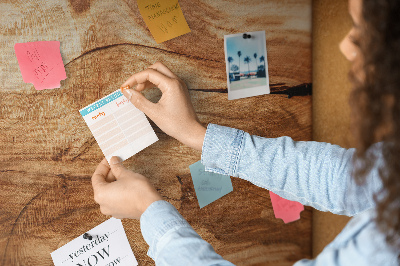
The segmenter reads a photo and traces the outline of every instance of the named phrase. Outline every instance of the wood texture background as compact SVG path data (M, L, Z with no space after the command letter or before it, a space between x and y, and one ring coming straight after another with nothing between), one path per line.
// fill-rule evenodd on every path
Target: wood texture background
M141 17L135 1L75 1L7 1L0 4L0 247L0 265L52 265L50 253L108 218L100 213L98 205L94 202L90 179L95 168L104 156L77 110L114 91L133 73L142 70L159 59L188 84L194 106L202 122L235 127L256 135L267 137L290 136L296 140L311 140L311 95L305 95L311 84L311 0L274 1L214 1L183 0L179 1L192 32L161 44L156 44ZM172 203L203 238L211 243L215 250L225 258L238 265L290 265L296 260L311 256L311 208L302 211L300 220L286 225L274 217L268 191L236 178L232 179L234 191L221 199L199 210L188 166L200 159L200 153L182 145L162 132L152 124L160 140L124 163L127 167L148 177L166 200ZM257 30L266 30L269 74L272 93L284 93L260 96L232 101L227 100L226 78L223 45L223 35ZM36 91L32 84L23 83L13 47L16 42L55 40L61 41L61 51L68 78L62 84L60 89ZM153 265L152 261L146 254L148 247L141 235L139 221L123 220L124 227L134 253L140 265ZM145 93L147 97L155 101L161 95L156 89ZM289 98L285 93L303 95Z
M338 45L350 30L352 26L352 21L348 11L349 2L345 0L332 1L328 0L313 1L313 85L313 140L331 143L346 148L354 148L356 143L350 128L351 124L351 112L349 102L352 85L348 78L348 73L352 64L341 53ZM317 256L341 231L351 218L351 217L313 210L313 227L312 225L313 238L312 242L313 248L313 257Z

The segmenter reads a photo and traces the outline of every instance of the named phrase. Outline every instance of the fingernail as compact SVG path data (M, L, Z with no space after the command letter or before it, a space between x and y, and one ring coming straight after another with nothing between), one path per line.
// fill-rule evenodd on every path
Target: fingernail
M121 91L123 94L124 90L129 89L130 89L130 86L128 85L124 86L121 86Z
M110 164L118 164L122 162L121 158L116 156L113 156L110 160Z
M125 89L124 92L129 96L127 97L130 101L131 100L133 93L131 89Z

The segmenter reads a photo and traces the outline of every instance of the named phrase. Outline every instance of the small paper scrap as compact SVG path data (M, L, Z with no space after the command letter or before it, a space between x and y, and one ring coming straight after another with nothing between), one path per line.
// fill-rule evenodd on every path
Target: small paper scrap
M283 198L270 191L269 192L270 196L275 216L275 218L279 218L283 220L285 224L286 223L289 223L300 219L300 213L304 210L304 206L300 203L294 201L290 201Z
M108 162L112 156L117 156L125 160L147 147L156 142L158 138L147 119L144 113L137 109L122 93L118 90L80 110L80 112L96 140Z
M127 238L122 224L119 219L111 218L87 232L92 238L91 240L83 238L84 232L78 237L51 253L52 258L55 266L74 266L79 265L83 266L92 265L125 265L134 266L138 265L137 261L133 253Z
M200 209L227 194L234 190L233 188L230 176L223 175L215 173L205 171L205 167L201 163L201 161L199 161L189 166L196 194L199 203Z
M14 47L22 76L25 83L33 83L36 90L60 88L60 81L67 79L66 74L60 51L60 41L40 41L38 42L16 43Z
M139 10L143 18L155 40L158 44L163 42L190 32L190 29L184 17L183 13L177 0L160 0L156 1L142 0L137 1Z

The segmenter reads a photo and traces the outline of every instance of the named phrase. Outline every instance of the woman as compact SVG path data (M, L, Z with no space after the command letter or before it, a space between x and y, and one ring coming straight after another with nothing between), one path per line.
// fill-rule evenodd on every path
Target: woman
M186 85L164 65L157 63L145 70L132 76L123 85L137 88L123 90L124 95L150 118L166 133L192 148L202 151L202 161L207 170L246 179L258 186L266 188L287 199L297 201L320 210L351 216L355 216L330 245L314 260L301 260L295 265L398 265L400 245L400 133L400 23L397 16L400 12L400 0L368 1L350 0L349 10L355 25L340 45L340 49L353 66L351 76L355 87L352 96L353 116L359 148L347 150L331 144L311 142L295 142L287 137L272 139L256 137L239 130L210 124L206 129L199 121L191 104ZM127 170L114 156L109 164L103 159L92 177L95 200L99 203L102 213L119 218L140 219L143 237L150 246L148 254L160 265L232 265L215 252L190 226L171 204L166 203L144 176ZM154 85L161 89L163 95L158 103L150 103L140 92Z

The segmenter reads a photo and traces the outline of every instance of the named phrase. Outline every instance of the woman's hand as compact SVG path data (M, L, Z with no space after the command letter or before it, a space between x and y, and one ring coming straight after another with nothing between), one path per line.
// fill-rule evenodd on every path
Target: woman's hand
M154 202L162 199L161 195L154 188L147 178L142 175L133 172L124 167L118 157L111 157L110 166L105 158L96 169L92 177L92 184L94 192L94 200L100 205L100 209L103 214L112 216L116 218L126 218L139 219L145 210Z
M189 96L188 90L184 82L180 79L165 66L162 63L158 62L143 71L132 75L121 87L121 92L140 110L146 114L157 126L167 134L175 138L179 141L193 148L201 151L205 135L206 129L199 121L195 112ZM146 99L141 93L145 88L158 87L162 93L162 97L157 103L153 103ZM132 89L134 85L136 88Z

